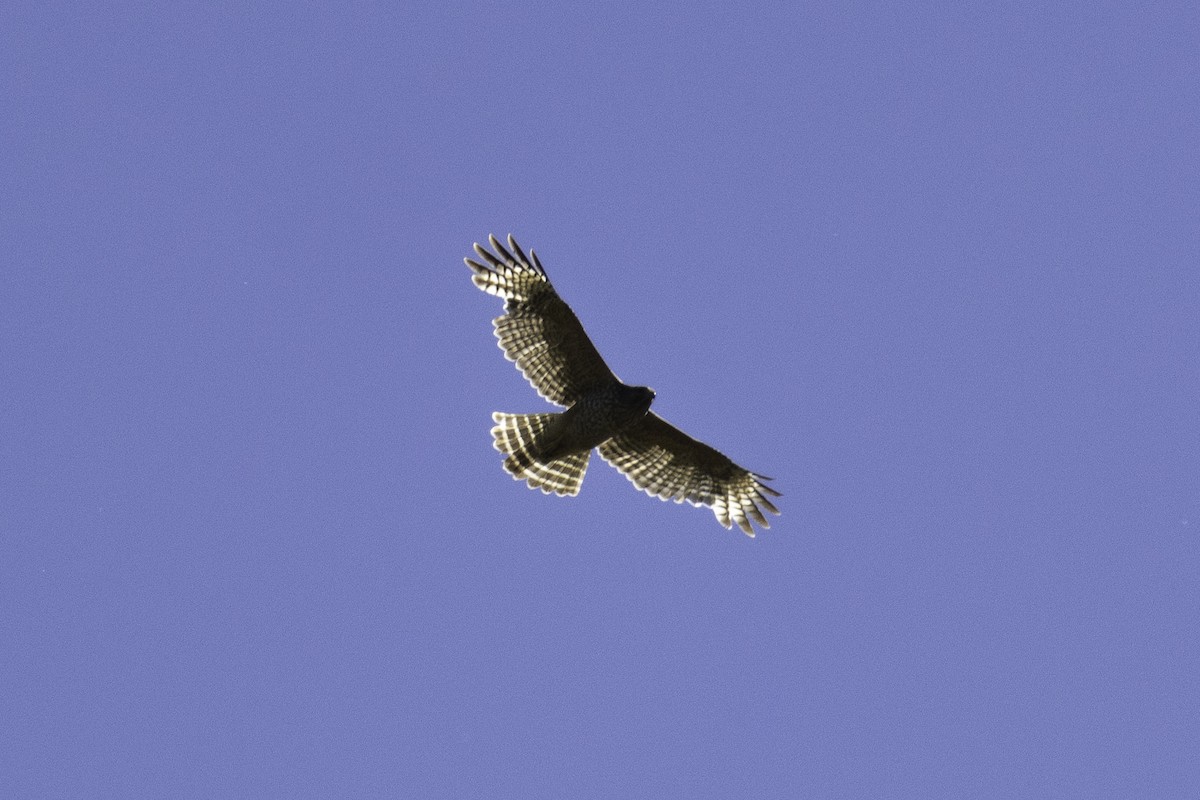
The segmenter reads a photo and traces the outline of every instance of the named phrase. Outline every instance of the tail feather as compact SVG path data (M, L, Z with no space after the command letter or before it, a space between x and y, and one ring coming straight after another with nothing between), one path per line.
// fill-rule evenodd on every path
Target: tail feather
M562 413L548 413L520 415L495 412L492 419L498 424L491 430L495 449L508 455L504 462L504 468L518 480L525 480L530 488L539 488L545 494L577 495L588 464L591 449L547 460L540 455L550 450L559 439Z

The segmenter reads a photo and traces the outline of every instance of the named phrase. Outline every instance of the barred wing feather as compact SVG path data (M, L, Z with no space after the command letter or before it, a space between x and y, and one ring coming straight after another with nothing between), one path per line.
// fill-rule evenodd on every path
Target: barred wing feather
M711 507L719 523L728 529L735 522L748 536L755 536L750 519L766 529L770 526L762 512L780 513L767 497L781 494L765 483L769 478L746 470L715 449L687 435L650 411L637 423L600 445L598 451L603 458L621 472L638 488L663 500L686 501L693 505Z
M480 289L504 299L506 314L494 320L495 332L500 347L542 397L560 405L569 406L589 390L608 385L617 380L596 349L573 311L556 293L535 253L531 250L528 258L510 234L507 250L494 235L490 237L491 251L476 243L475 248L480 260L463 259L474 273L473 281Z

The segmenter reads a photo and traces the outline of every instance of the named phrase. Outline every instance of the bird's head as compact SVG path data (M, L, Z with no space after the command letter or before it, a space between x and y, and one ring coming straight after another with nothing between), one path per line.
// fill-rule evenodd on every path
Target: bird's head
M628 407L636 408L644 412L648 410L655 397L655 392L648 387L640 386L624 386L622 389L622 403Z

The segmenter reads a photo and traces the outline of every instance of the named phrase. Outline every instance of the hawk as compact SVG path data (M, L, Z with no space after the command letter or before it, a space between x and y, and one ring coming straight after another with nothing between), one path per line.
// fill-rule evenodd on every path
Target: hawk
M564 412L524 414L494 413L494 447L506 455L503 467L517 479L547 494L577 495L593 448L638 488L661 499L711 507L719 523L729 530L734 522L749 536L755 536L750 520L769 528L763 510L780 513L767 497L781 494L765 483L771 479L744 469L717 450L684 434L649 409L656 395L650 388L623 384L605 363L571 308L558 296L534 250L526 255L510 234L507 250L495 236L489 236L492 252L477 243L473 246L480 260L464 259L478 288L505 301L505 314L493 320L499 346L544 399L566 408Z

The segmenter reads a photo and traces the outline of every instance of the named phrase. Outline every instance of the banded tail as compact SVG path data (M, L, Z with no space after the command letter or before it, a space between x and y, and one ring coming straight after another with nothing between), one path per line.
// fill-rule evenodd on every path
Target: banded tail
M591 449L545 461L541 456L555 445L560 436L563 422L561 413L544 413L520 415L495 412L492 419L498 424L491 429L495 449L507 455L503 467L518 480L525 480L530 488L540 488L544 494L577 495L586 471Z

